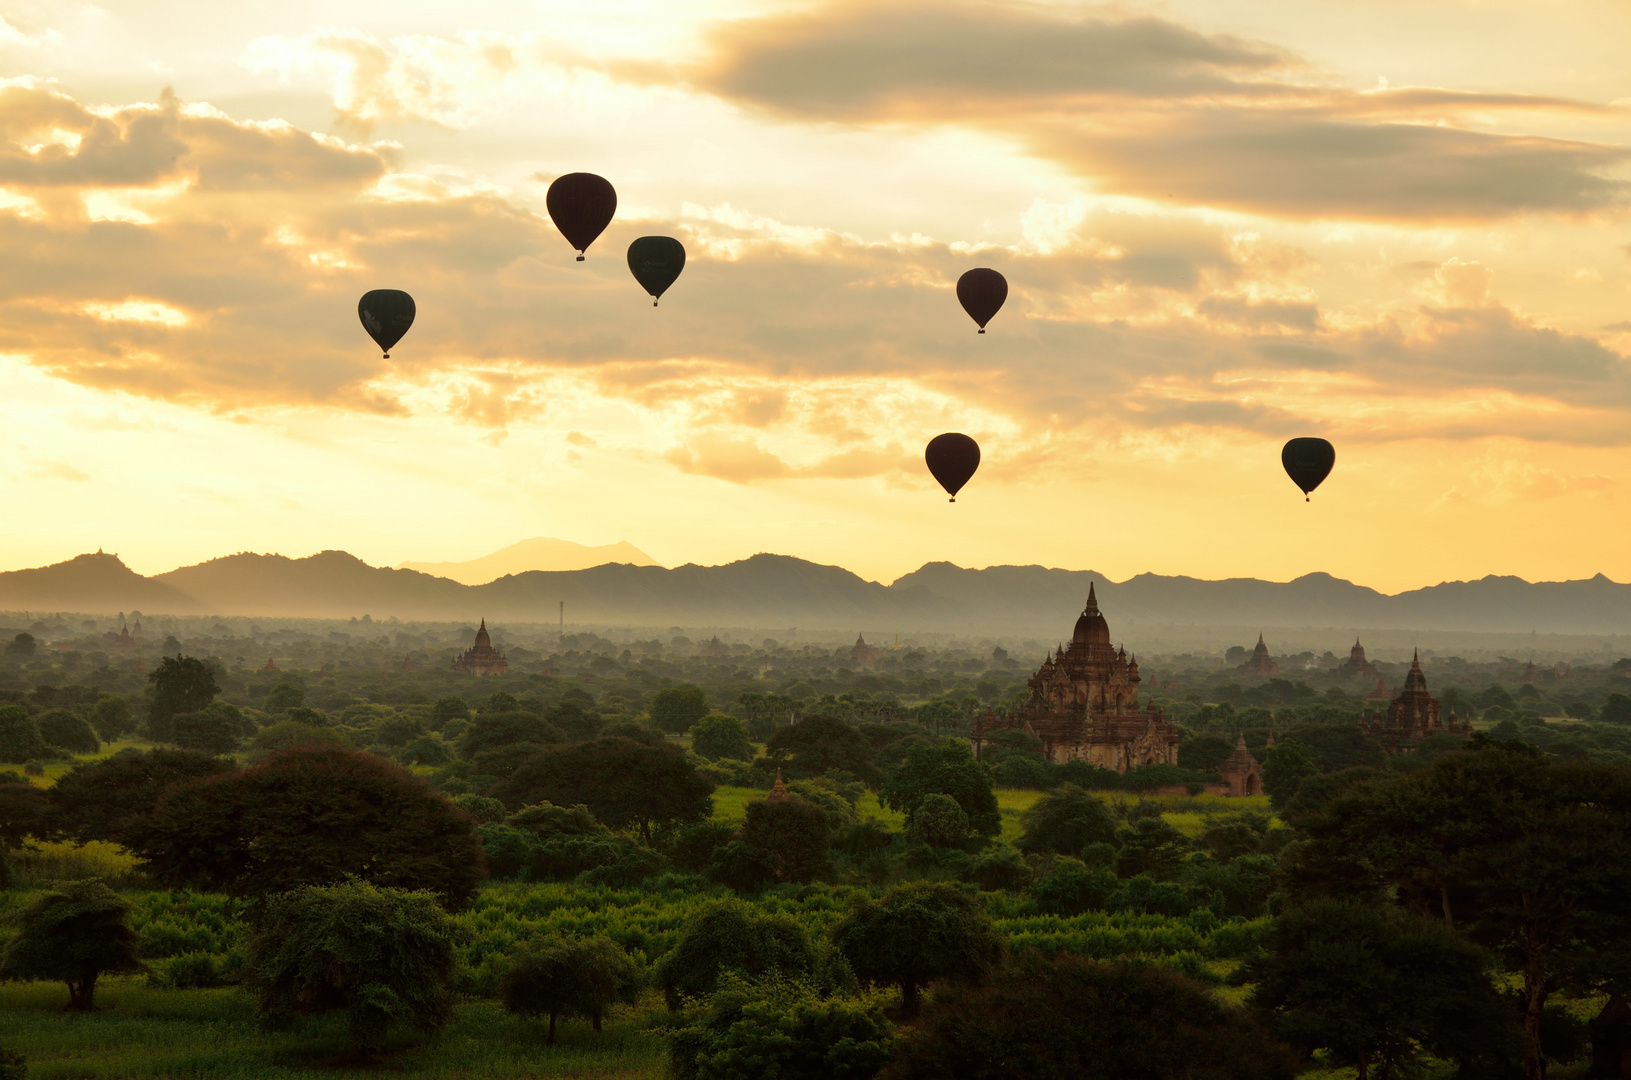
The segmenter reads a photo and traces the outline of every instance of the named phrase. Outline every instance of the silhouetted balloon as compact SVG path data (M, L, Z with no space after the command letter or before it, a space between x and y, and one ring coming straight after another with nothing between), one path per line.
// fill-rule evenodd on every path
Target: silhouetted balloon
M976 268L966 272L959 278L956 288L957 297L965 310L980 328L979 333L985 333L985 326L999 311L1006 299L1008 292L1008 285L1002 273L986 268Z
M973 475L979 466L981 456L979 446L971 437L958 433L944 433L931 440L927 446L925 456L930 472L951 497L950 501L955 503L955 496Z
M584 261L584 252L605 229L614 216L617 203L615 190L610 183L598 175L580 172L562 175L552 182L546 194L546 204L549 214L561 233L579 253L576 261Z
M683 245L675 238L664 236L645 236L632 241L627 254L629 268L639 283L654 299L654 308L659 297L677 280L685 264L686 254Z
M382 289L368 292L360 300L358 306L359 317L366 331L381 348L385 358L389 358L389 351L406 333L413 323L416 313L415 302L409 294L401 290Z
M1332 470L1335 458L1334 446L1322 438L1304 437L1289 440L1282 449L1282 464L1287 474L1305 494L1305 501L1310 501L1309 494L1322 483Z

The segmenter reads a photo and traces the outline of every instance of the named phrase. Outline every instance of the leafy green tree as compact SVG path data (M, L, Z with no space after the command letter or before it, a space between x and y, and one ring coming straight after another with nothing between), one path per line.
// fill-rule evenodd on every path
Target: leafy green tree
M308 885L327 886L354 876L381 886L431 890L451 906L463 906L473 896L485 870L474 821L419 778L374 755L316 745L276 753L257 765L176 786L165 793L143 832L131 844L154 878L172 887L190 886L258 898Z
M652 698L649 709L653 725L663 731L675 734L683 733L709 713L705 690L689 683L660 690Z
M1322 771L1314 756L1306 746L1300 742L1280 741L1266 752L1261 772L1264 790L1275 809L1283 809L1296 795L1300 786L1305 779Z
M1185 861L1192 849L1185 835L1160 817L1145 817L1118 831L1119 849L1116 860L1116 874L1124 879L1145 874L1157 880L1173 880L1181 873Z
M174 742L179 748L217 755L228 754L236 750L241 742L242 726L223 713L206 710L198 712L176 714L171 721Z
M432 705L428 720L431 730L440 730L448 722L454 720L468 720L471 713L466 702L462 698L448 696L440 698Z
M909 825L926 796L940 793L954 799L968 817L970 829L981 836L992 837L1001 832L1001 819L988 768L974 759L965 741L948 738L936 745L913 747L899 766L890 772L880 790L880 797L885 804L906 814Z
M97 753L100 749L100 743L94 730L82 717L65 708L48 709L35 719L42 738L49 748L68 754L88 755Z
M1631 768L1588 761L1553 762L1523 743L1498 743L1477 735L1467 750L1448 754L1411 773L1371 774L1351 783L1295 822L1305 840L1295 847L1288 880L1303 895L1396 895L1400 904L1424 916L1439 918L1495 951L1506 970L1523 973L1524 1067L1528 1080L1542 1080L1545 1068L1541 1026L1549 994L1566 988L1582 993L1614 979L1625 968L1625 942L1631 939L1631 911L1624 899L1631 891Z
M452 760L452 755L441 740L430 736L422 736L406 744L400 755L400 760L408 764L418 764L433 767L443 766Z
M484 824L478 830L491 872L495 877L524 880L567 880L589 870L615 865L629 852L631 844L615 836L583 806L564 807L543 803L525 807L498 823Z
M1631 725L1631 696L1618 693L1611 693L1607 697L1599 713L1599 719L1605 723L1621 725Z
M1376 741L1362 732L1356 724L1306 724L1291 728L1277 741L1276 750L1283 744L1298 744L1308 751L1321 772L1333 772L1356 767L1380 768L1388 765L1388 757Z
M460 755L471 758L488 751L503 750L508 754L537 752L547 745L564 742L564 735L543 718L514 710L500 713L483 712L467 728L460 742Z
M135 727L128 698L121 695L101 695L92 706L90 721L97 735L105 742L115 742L134 731Z
M873 760L873 753L864 736L844 720L829 715L811 715L776 729L766 744L765 760L772 769L781 768L788 779L815 777L834 771L844 772L869 785L876 784L881 775Z
M951 796L937 793L930 793L923 798L908 823L906 832L909 839L935 848L951 848L963 846L970 836L969 817Z
M1237 978L1254 986L1251 1003L1277 1033L1306 1054L1325 1048L1338 1065L1357 1065L1358 1077L1407 1075L1425 1052L1466 1064L1504 1046L1509 1060L1516 1056L1516 1029L1490 982L1488 955L1441 925L1404 912L1389 912L1342 900L1319 900L1276 918L1265 952L1247 962Z
M32 657L37 649L37 641L32 635L26 632L20 632L7 645L5 651L7 656L23 659Z
M69 989L68 1011L92 1011L96 984L101 975L142 971L137 934L129 925L130 904L97 880L64 882L59 889L36 897L16 917L17 932L0 957L0 979L63 981Z
M1031 893L1038 910L1044 913L1067 917L1078 916L1090 911L1104 910L1120 884L1114 874L1101 867L1088 867L1080 859L1066 857L1055 860L1048 874L1032 886Z
M765 914L738 900L726 900L707 906L689 919L674 948L658 964L656 974L670 1010L678 1009L685 998L701 998L715 991L723 972L737 971L753 979L776 971L794 978L810 974L817 966L817 953L803 928L788 915Z
M615 829L637 828L649 844L653 829L664 829L709 817L712 813L712 782L697 772L680 748L670 745L651 746L614 736L574 745L553 748L529 758L491 791L511 808L543 802L564 806L584 805L602 822Z
M991 926L989 916L978 897L949 884L935 882L916 882L893 888L878 901L865 900L833 931L833 939L859 978L866 982L900 987L902 995L902 1017L915 1018L919 1012L922 989L930 983L945 980L978 982L1003 962L1003 939Z
M165 657L149 675L148 732L150 738L158 742L173 742L173 717L180 713L198 712L210 704L220 692L213 669L202 659L179 656Z
M255 752L259 755L302 747L325 746L349 748L352 742L347 734L325 724L311 724L289 719L262 728L254 737L251 744Z
M807 882L827 871L831 832L828 817L821 808L803 798L791 797L781 801L756 800L748 803L744 822L740 831L740 841L758 854L770 880L781 882Z
M284 1026L297 1015L343 1010L353 1049L362 1056L382 1048L390 1027L403 1024L426 1034L437 1035L451 1019L454 1001L448 987L455 965L460 930L432 893L379 887L354 879L327 886L306 886L268 899L251 939L247 984L258 995L261 1017L271 1026Z
M548 1016L547 1043L555 1043L557 1017L574 1016L589 1020L594 1030L600 1032L605 1011L618 1002L635 1003L643 983L641 970L621 947L603 935L584 939L557 938L528 944L512 956L500 983L500 995L506 1010L525 1016Z
M298 685L284 682L273 688L268 694L264 702L265 711L272 714L282 713L289 709L306 705L306 694L304 688Z
M740 720L734 717L716 713L705 716L690 728L693 750L700 755L711 760L726 759L748 761L754 757L754 749L745 727Z
M1117 828L1115 820L1101 800L1074 784L1064 784L1032 805L1021 816L1023 831L1017 847L1026 852L1051 851L1063 855L1078 856L1087 844L1115 842Z
M1277 877L1277 863L1274 857L1263 855L1238 855L1226 863L1198 861L1189 867L1187 878L1191 896L1221 917L1257 918L1267 913L1274 897Z
M1260 848L1267 830L1267 819L1243 819L1239 816L1210 821L1204 829L1200 838L1200 845L1215 859L1222 863L1226 863L1238 857L1256 853Z
M1168 969L1147 965L1100 962L1065 953L1050 958L1028 950L1003 972L978 986L953 987L937 993L921 1024L906 1031L883 1075L888 1080L938 1080L947 1076L988 1080L1291 1080L1299 1070L1296 1057L1240 1008L1222 1004L1203 986Z
M148 831L150 818L162 794L172 786L232 771L234 765L213 756L189 750L157 749L146 751L126 749L103 760L75 765L49 788L53 821L68 837L77 842L106 841L133 848Z
M21 764L42 758L46 755L47 749L36 721L25 707L13 704L0 707L0 762L11 764Z
M718 990L685 1012L684 1025L671 1033L669 1047L670 1068L677 1080L761 1080L766 1077L855 1080L872 1078L889 1058L895 1032L875 995L853 998L827 995L809 982L773 977L751 980L731 971L722 976Z

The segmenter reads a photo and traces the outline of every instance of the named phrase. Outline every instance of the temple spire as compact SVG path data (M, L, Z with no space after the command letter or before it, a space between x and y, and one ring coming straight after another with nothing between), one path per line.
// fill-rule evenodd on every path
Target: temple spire
M1090 581L1090 588L1085 607L1085 613L1090 614L1099 614L1094 583Z

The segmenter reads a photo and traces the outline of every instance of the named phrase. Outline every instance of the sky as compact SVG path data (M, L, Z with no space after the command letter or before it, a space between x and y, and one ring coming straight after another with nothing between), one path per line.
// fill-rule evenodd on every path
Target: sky
M635 545L665 564L725 562L765 550L835 564L885 582L930 560L1281 580L1320 570L1389 591L1503 573L1535 580L1631 575L1631 12L1626 0L1185 0L1156 4L557 0L371 3L0 2L0 570L41 565L103 547L147 574L242 550L299 556L338 547L377 565L476 558L530 536ZM603 174L618 190L617 216L580 264L547 216L548 183L573 170ZM418 303L417 323L385 360L357 322L356 298L371 288L407 289ZM689 262L656 310L626 269L627 244L653 233L681 239ZM943 430L973 435L984 461L954 505L927 476L921 449ZM1333 441L1336 470L1307 504L1279 467L1280 445L1298 435ZM979 265L1006 275L1010 297L983 337L955 301L956 278Z

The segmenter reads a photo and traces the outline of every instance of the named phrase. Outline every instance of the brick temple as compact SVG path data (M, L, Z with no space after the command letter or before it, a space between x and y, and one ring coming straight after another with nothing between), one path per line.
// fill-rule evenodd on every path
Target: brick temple
M1158 707L1141 708L1138 697L1140 678L1136 659L1111 644L1108 626L1097 605L1092 585L1083 613L1077 620L1070 644L1050 655L1028 682L1030 697L1016 711L998 718L990 708L975 723L971 736L976 756L988 736L997 730L1021 730L1042 741L1045 757L1056 764L1079 759L1121 773L1144 764L1176 764L1179 732Z
M1357 637L1348 659L1337 667L1335 674L1348 678L1367 680L1380 677L1378 670L1367 660L1364 648Z
M1414 752L1425 737L1432 734L1449 734L1467 738L1472 734L1471 720L1457 721L1453 709L1447 722L1441 722L1441 703L1430 696L1417 653L1413 660L1400 694L1390 702L1385 715L1367 716L1361 720L1361 729L1368 735L1376 739L1387 753L1394 755Z
M505 673L508 669L507 661L501 652L493 647L483 619L477 632L473 646L454 660L451 666L451 670L469 672L478 677Z
M1245 663L1237 668L1241 673L1268 676L1279 674L1279 669L1277 664L1270 655L1261 632L1259 639L1252 654Z

